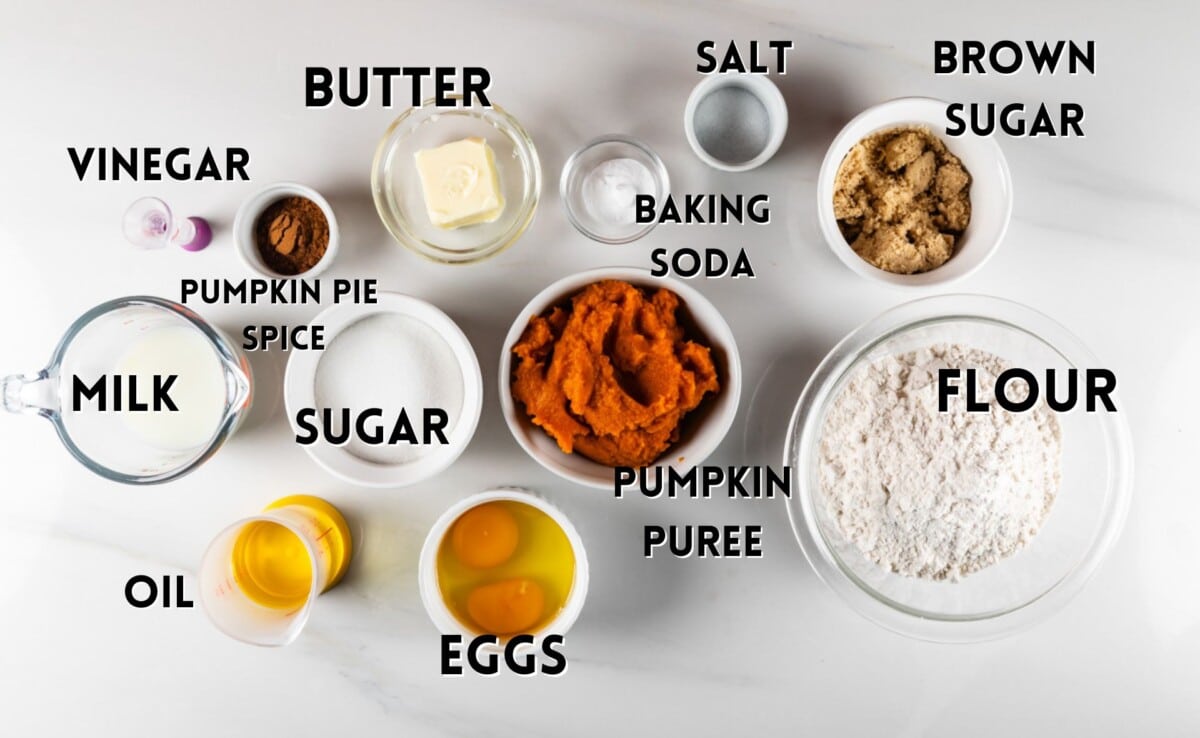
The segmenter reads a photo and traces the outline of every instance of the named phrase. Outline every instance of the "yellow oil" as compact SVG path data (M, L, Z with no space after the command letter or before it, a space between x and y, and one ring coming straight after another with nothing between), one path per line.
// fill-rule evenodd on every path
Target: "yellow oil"
M562 528L546 513L528 504L509 500L487 502L463 513L450 528L439 546L437 567L440 590L447 607L466 628L475 633L502 636L538 632L557 616L569 598L575 575L575 556L570 542ZM509 538L515 534L515 546Z
M288 527L271 521L259 520L246 525L235 540L231 557L234 579L247 598L264 607L291 611L302 607L308 599L313 582L313 563L304 542ZM350 542L349 529L341 515L332 505L318 498L298 495L275 501L266 510L286 509L304 516L299 528L313 541L317 555L330 575L324 591L337 583L348 565L350 556Z
M303 606L308 597L312 581L312 565L308 552L300 538L282 524L266 521L257 521L249 524L242 530L235 542L232 556L235 580L246 596L258 604L275 609L293 609Z

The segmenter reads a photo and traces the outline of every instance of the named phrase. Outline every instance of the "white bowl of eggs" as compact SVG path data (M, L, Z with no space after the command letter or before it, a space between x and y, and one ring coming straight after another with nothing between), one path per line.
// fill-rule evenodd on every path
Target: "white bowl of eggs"
M420 556L418 575L422 601L434 625L444 634L457 634L469 638L490 634L502 642L521 633L539 640L551 634L564 635L581 613L588 591L589 568L583 542L575 528L560 510L536 494L518 488L496 488L474 494L453 505L439 517L426 537Z

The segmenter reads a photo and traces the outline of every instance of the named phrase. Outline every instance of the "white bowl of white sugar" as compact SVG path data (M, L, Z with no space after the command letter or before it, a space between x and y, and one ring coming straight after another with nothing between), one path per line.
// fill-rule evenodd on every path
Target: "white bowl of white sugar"
M324 327L324 350L292 350L287 366L284 394L289 420L298 442L320 466L344 481L368 487L399 487L425 480L450 466L466 448L476 430L482 407L482 376L473 346L455 322L439 309L420 299L396 293L380 293L375 304L338 304L323 311L311 323Z
M785 462L795 470L796 494L787 502L793 530L816 573L859 613L892 630L923 640L961 642L1000 637L1044 620L1080 591L1115 541L1126 518L1132 487L1132 451L1118 392L1110 393L1117 412L1086 410L1082 386L1074 409L1053 410L1046 404L1048 371L1058 375L1055 397L1065 400L1068 371L1102 367L1078 339L1050 318L1016 303L984 296L950 295L914 301L894 308L848 335L821 363L798 400L785 449ZM1024 412L1002 409L996 399L995 381L1008 369L1029 370L1040 397ZM975 371L975 400L990 403L987 409L966 406L966 369ZM958 371L955 395L944 395L938 390L942 369ZM1005 396L1018 400L1031 386L1022 379Z

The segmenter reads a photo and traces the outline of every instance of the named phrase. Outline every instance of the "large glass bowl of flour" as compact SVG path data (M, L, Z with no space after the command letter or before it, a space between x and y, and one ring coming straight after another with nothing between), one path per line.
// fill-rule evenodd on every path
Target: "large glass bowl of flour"
M859 613L893 631L924 640L956 642L985 640L1009 634L1047 618L1079 592L1116 540L1126 517L1132 486L1132 451L1118 384L1112 396L1117 412L1086 412L1082 379L1085 369L1103 367L1069 331L1042 314L1014 302L984 296L952 295L917 300L894 308L854 331L832 350L811 377L792 415L784 461L793 468L797 486L787 506L794 532L814 571ZM955 360L941 357L999 357L1005 366L1027 369L1043 380L1051 367L1064 379L1072 367L1081 374L1080 403L1072 410L1056 412L1047 408L993 420L987 413L953 419L937 414L936 383L912 382L913 375L936 376L937 366L953 366ZM911 437L938 432L937 440ZM1042 515L1033 514L1044 499Z

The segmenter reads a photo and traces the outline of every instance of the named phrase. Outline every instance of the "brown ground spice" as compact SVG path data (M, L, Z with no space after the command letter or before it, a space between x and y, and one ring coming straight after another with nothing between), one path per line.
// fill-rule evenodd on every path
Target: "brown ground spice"
M857 254L874 266L892 273L909 274L929 271L942 265L954 254L958 240L969 225L971 213L969 193L971 178L959 159L949 151L943 142L926 128L904 127L879 132L860 141L846 155L835 178L833 204L835 216L842 234Z
M298 196L288 196L274 202L261 213L255 224L255 238L257 248L263 260L270 269L282 275L297 275L307 271L317 264L325 254L329 243L329 224L321 208L311 200Z

